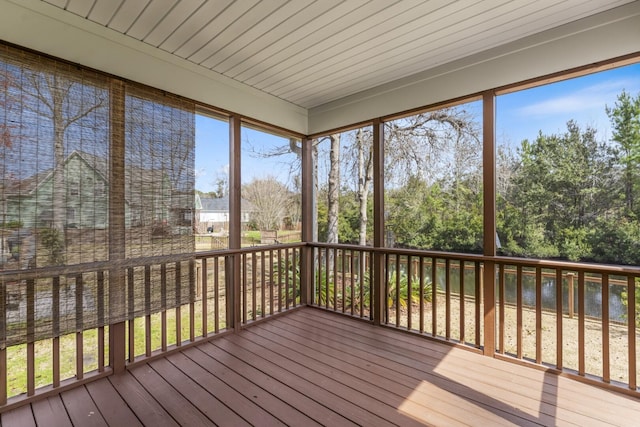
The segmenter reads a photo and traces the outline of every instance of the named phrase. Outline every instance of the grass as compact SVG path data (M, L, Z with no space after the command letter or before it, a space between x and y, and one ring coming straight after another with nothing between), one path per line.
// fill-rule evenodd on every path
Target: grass
M27 392L27 344L22 344L7 347L7 389L8 397L16 396ZM53 339L35 341L34 346L35 388L53 384ZM60 381L76 377L76 333L59 336L60 358ZM83 374L98 370L98 329L91 329L82 332L83 346ZM134 318L133 334L134 338L134 352L136 356L144 355L146 350L145 317ZM152 351L160 349L162 345L161 313L151 314L151 347ZM168 346L176 345L176 317L176 309L166 310L167 326L166 337ZM182 342L189 340L190 336L190 312L189 305L185 305L180 308L181 338ZM194 331L196 337L202 336L203 315L202 310L202 301L195 301L194 306ZM208 305L207 333L213 333L215 325L214 301L209 298ZM220 301L219 330L225 329L224 301ZM105 350L104 359L108 364L109 344L109 328L105 327ZM125 344L126 355L129 355L128 339ZM126 321L126 336L129 336L129 323Z

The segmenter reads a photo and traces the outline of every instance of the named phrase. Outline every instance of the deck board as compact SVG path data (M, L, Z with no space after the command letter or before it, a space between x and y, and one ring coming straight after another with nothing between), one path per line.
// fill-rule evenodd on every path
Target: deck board
M181 369L193 378L197 378L198 383L203 387L211 392L224 404L250 424L257 425L255 424L261 422L267 425L283 425L280 421L254 402L243 397L244 396L209 372L209 371L195 362L185 356L181 362Z
M321 312L313 313L312 317L305 317L303 313L294 313L277 324L294 324L298 330L313 326L313 331L325 337L335 338L339 336L349 344L344 352L354 347L365 349L363 354L374 355L384 348L390 351L397 359L396 352L403 348L409 351L419 348L418 356L426 354L430 356L415 363L411 358L403 362L408 366L415 366L418 362L426 372L432 367L432 373L454 385L457 378L466 384L487 387L486 393L495 392L500 400L511 403L519 408L529 400L529 405L545 414L561 419L566 411L572 412L566 415L575 422L599 420L606 422L610 417L633 418L638 410L638 400L631 397L589 386L570 379L486 357L480 357L470 352L441 345L435 345L431 340L419 340L407 334L399 334L393 330L377 328L370 325L357 325L350 319ZM505 395L504 383L513 385ZM557 402L562 402L561 413L557 413L558 409ZM393 340L390 348L388 340ZM428 381L434 381L432 376ZM610 405L603 405L604 401Z
M497 372L487 376L486 372L473 376L476 367L465 362L458 363L455 353L471 354L464 350L449 348L446 354L434 353L427 358L421 353L414 350L415 344L402 345L402 341L390 342L366 335L360 335L362 325L358 328L344 333L339 322L337 324L327 325L324 331L322 345L332 346L336 341L342 344L341 351L350 352L352 347L360 350L359 357L365 358L371 362L390 366L398 372L405 373L412 381L414 388L433 390L434 385L442 391L451 393L475 403L478 408L483 407L489 411L497 413L499 417L493 417L492 423L498 422L501 417L520 425L531 423L553 424L554 419L552 415L555 409L544 404L540 407L539 396L523 396L515 392L504 396L500 394L505 390L498 384L511 381L511 376L497 376ZM325 325L321 319L315 318L313 323L320 331ZM303 325L310 325L301 318L288 319ZM471 415L475 417L479 411L474 411ZM363 332L371 332L366 327ZM390 332L399 336L398 332ZM453 368L447 366L453 363ZM446 396L440 396L443 401ZM531 415L539 411L538 415ZM527 394L532 390L526 390Z
M427 383L427 387L421 387L417 392L408 385L415 381L415 376L406 375L401 369L394 370L392 364L386 367L377 364L364 353L355 356L349 353L348 345L344 344L344 351L336 349L325 343L315 341L306 337L293 335L282 328L278 333L288 339L287 348L295 351L302 352L313 358L319 357L324 359L325 363L344 372L350 372L365 380L369 383L366 387L376 386L388 393L397 402L398 397L403 399L397 404L404 404L404 410L412 409L411 414L426 421L450 425L456 421L464 425L480 422L495 425L509 425L509 423L493 416L485 416L480 410L473 414L457 411L457 404L463 403L462 399L457 395ZM277 328L270 325L261 325L259 333L268 338ZM440 403L436 408L425 403L436 397L442 398ZM525 425L523 418L511 417L512 421ZM428 418L424 418L424 410L429 410ZM413 392L417 393L416 397L410 397ZM444 393L446 398L442 399Z
M217 361L224 360L224 366L229 369L248 379L261 388L268 391L283 401L295 404L296 408L301 412L308 415L312 420L320 420L327 425L345 425L348 421L339 414L333 411L327 411L328 408L313 400L306 395L285 383L279 381L243 360L236 357L231 357L224 351L213 345L202 346L200 352L205 356ZM352 426L356 426L355 422Z
M118 393L109 381L94 381L85 386L106 421L108 425L116 426L115 425L132 427L143 426L131 409Z
M143 425L150 426L176 426L178 425L156 400L141 384L136 381L135 377L128 372L110 377L108 379L121 396L122 398L132 410Z
M36 427L36 424L31 406L27 405L18 408L12 411L2 414L0 418L0 425L7 427Z
M99 427L108 425L106 421L97 407L86 387L78 387L60 394L72 424L76 426Z
M129 369L125 373L101 379L0 415L2 427L46 425L107 425L132 427L142 425L155 427L177 425L274 425L384 426L389 425L515 425L522 426L545 425L635 425L640 408L640 399L606 390L553 374L484 356L445 344L312 308L304 308L252 326L237 334L227 335Z
M31 405L36 423L38 426L43 425L60 427L73 426L62 400L60 396L54 396L36 402Z
M207 409L219 416L221 420L215 419L213 420L223 422L226 420L235 425L251 425L250 421L262 418L267 423L273 424L276 422L269 422L271 415L258 406L249 401L230 387L221 382L208 371L183 354L172 355L169 360L173 364L183 372L193 381L200 385L203 389L209 392L205 394L201 392L200 396L195 390L189 395L199 407L205 405Z
M172 384L171 378L165 379L148 364L131 369L132 374L142 385L173 418L180 425L186 426L197 425L214 425L213 421L208 418L202 411L181 394Z

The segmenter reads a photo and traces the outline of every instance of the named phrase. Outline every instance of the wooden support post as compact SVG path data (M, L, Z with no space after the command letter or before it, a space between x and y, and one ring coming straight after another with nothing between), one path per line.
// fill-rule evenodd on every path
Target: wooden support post
M230 167L229 176L229 210L230 214L229 221L229 249L241 249L241 118L235 115L230 117L229 122L230 127L229 150L230 155L229 162ZM241 294L240 290L241 272L241 258L238 254L227 258L226 273L227 321L229 326L234 328L237 333L241 328Z
M381 120L376 119L373 124L373 174L374 178L373 187L373 210L374 232L374 248L381 248L385 246L384 235L384 124ZM371 289L373 296L372 312L374 324L379 325L386 321L386 313L384 301L387 299L383 295L385 287L384 279L385 277L385 271L384 254L377 252L373 252L373 275L371 285Z
M495 156L496 152L495 143L495 92L488 91L483 94L483 174L484 234L483 251L484 255L492 257L496 256L496 231L495 210L496 206L495 197ZM484 325L484 355L493 356L496 348L495 341L495 263L487 260L484 265L483 289Z
M117 321L110 320L109 335L109 362L114 373L125 371L126 353L125 321L126 313L125 301L126 293L125 269L118 266L119 262L125 259L125 136L124 118L125 112L125 83L112 78L110 86L111 134L109 194L109 260L113 266L109 271L109 310L110 318Z
M315 196L314 171L315 170L312 139L302 139L302 228L301 233L302 241L307 243L314 241L314 229L317 225L316 217ZM313 297L312 293L313 289L314 271L314 253L315 249L311 247L304 247L301 254L300 265L301 276L300 280L301 294L301 304L306 305L313 303Z

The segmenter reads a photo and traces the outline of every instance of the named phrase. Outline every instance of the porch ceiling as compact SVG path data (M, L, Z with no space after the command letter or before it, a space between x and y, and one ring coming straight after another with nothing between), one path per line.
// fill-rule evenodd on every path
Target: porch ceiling
M130 37L179 58L302 107L308 109L461 59L631 2L627 0L540 0L535 2L502 0L481 1L471 0L400 0L292 0L288 1L248 0L41 0L94 23Z

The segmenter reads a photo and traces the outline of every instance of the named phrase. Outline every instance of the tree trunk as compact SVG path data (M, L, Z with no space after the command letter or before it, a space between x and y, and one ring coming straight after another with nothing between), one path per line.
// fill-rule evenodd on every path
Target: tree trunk
M63 114L63 103L68 93L59 88L54 77L54 82L49 84L52 95L52 121L54 136L54 165L53 169L52 208L52 228L58 232L59 254L63 256L66 252L65 224L66 222L66 191L67 189L64 168L65 155L64 148L64 137L67 126L68 126ZM51 261L55 264L60 264L64 262L60 257L52 255Z
M356 142L358 154L358 194L360 219L359 228L359 245L365 246L367 242L368 210L367 205L372 177L372 171L373 167L372 158L372 153L370 141L368 147L362 129L358 129L356 136Z
M328 180L328 194L327 237L327 243L338 243L338 225L339 203L340 169L340 134L334 134L330 136L330 168Z

